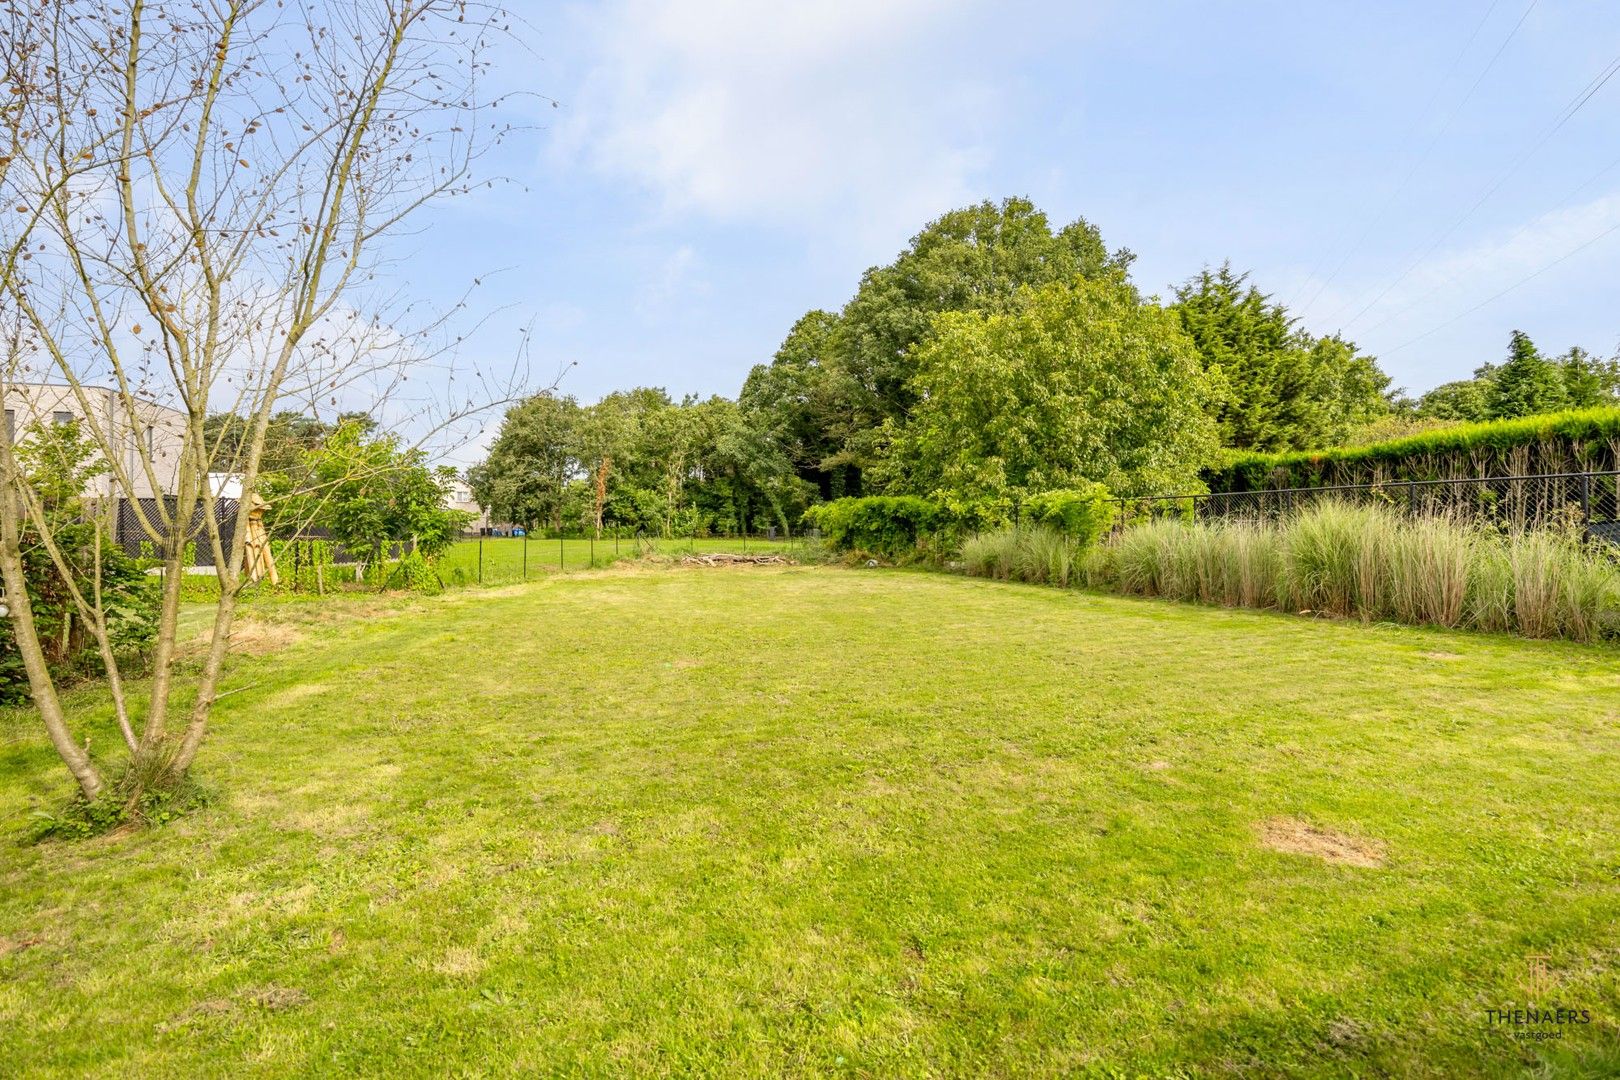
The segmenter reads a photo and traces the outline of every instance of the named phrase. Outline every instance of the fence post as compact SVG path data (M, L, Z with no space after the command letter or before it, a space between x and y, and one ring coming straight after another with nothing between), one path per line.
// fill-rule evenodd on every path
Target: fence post
M1592 522L1592 518L1590 502L1590 485L1591 473L1583 472L1580 477L1580 496L1583 524L1589 529Z
M523 540L522 553L522 575L525 582L527 581L527 557L528 535L529 530L525 528Z
M590 546L589 550L590 554L590 568L594 569L595 565L594 547L595 533L593 529L590 539Z
M484 538L482 532L480 532L478 543L478 582L482 585L484 578Z
M615 556L617 557L619 553L619 537L620 527L615 523L614 530L614 548Z
M563 571L565 564L565 556L563 530L559 524L559 572Z

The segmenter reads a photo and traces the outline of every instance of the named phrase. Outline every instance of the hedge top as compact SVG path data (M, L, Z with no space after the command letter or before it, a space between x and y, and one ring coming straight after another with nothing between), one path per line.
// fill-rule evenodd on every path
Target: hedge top
M1620 407L1551 413L1508 420L1464 424L1364 446L1277 453L1235 452L1205 474L1211 491L1238 491L1280 486L1301 486L1353 479L1356 473L1371 479L1427 479L1440 472L1475 471L1482 467L1500 468L1511 451L1538 448L1553 452L1538 454L1530 466L1538 471L1579 471L1615 468L1616 451L1620 446Z

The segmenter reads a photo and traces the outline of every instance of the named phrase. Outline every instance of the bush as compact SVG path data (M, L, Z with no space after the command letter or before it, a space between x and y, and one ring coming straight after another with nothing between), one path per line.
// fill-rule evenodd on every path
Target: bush
M1114 520L1116 505L1108 489L1101 484L1089 483L1081 487L1054 490L1034 495L1024 503L1023 512L1031 523L1049 526L1068 536L1082 548L1089 548L1107 532Z
M142 660L156 637L159 582L144 573L142 565L109 540L105 521L98 526L81 497L89 482L106 471L92 443L77 426L32 424L14 449L17 462L33 490L69 576L52 559L32 519L25 523L19 538L28 598L44 657L55 678L66 681L100 674L104 668L99 648L73 597L73 589L89 598L99 587L111 649L121 661ZM30 689L21 656L15 644L11 619L0 619L0 704L15 704L28 700Z
M1620 571L1611 552L1583 541L1577 534L1551 531L1507 533L1439 518L1410 519L1387 508L1325 502L1281 523L1152 521L1129 528L1084 564L1087 583L1133 594L1239 606L1318 611L1364 619L1518 632L1531 637L1562 637L1585 642L1620 634Z
M844 498L810 507L803 515L804 524L821 530L823 541L834 551L867 553L901 561L939 554L950 534L948 516L934 502L911 496L877 496L857 498Z

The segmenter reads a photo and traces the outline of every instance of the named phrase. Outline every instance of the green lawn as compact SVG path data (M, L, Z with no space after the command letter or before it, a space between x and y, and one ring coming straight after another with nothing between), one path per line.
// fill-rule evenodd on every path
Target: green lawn
M629 535L618 538L609 535L594 541L583 538L554 539L490 538L458 542L441 558L438 569L449 583L475 583L481 580L485 584L507 584L536 579L549 572L605 567L637 553L637 541ZM648 539L644 545L660 554L676 556L689 553L790 551L790 542L759 539L706 538Z
M611 570L427 599L359 598L265 607L254 642L285 647L235 661L218 724L199 764L217 802L168 828L74 844L20 845L28 813L64 798L65 774L24 715L0 723L0 1071L24 1075L1166 1075L1617 1075L1620 1066L1620 657L1615 650L1185 606L918 573L812 568ZM1517 1040L1485 1012L1532 1002L1589 1011L1554 1041Z

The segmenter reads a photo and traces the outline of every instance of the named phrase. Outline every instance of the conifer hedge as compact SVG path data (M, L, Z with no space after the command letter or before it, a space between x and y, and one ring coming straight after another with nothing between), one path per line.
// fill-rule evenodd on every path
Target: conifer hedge
M1280 453L1234 452L1223 465L1206 470L1205 479L1211 492L1234 492L1296 487L1314 487L1480 477L1608 471L1620 468L1620 409L1604 408L1554 413L1509 420L1460 425L1365 446Z

